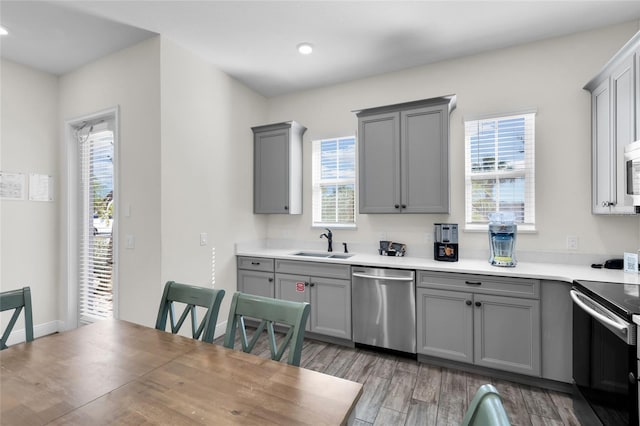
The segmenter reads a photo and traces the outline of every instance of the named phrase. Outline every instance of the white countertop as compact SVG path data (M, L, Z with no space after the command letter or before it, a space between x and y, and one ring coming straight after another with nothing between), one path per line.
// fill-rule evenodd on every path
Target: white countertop
M293 254L302 251L318 252L319 250L249 247L243 247L237 246L235 255L244 256L265 257L279 259L353 265L434 271L466 273L488 275L562 281L571 283L576 279L629 284L640 284L640 274L626 273L621 270L598 269L592 268L588 265L577 265L554 263L520 262L514 267L498 267L490 265L487 260L471 259L462 258L457 262L436 261L432 259L417 257L391 257L374 254L354 253L349 259L334 259L298 256ZM342 253L335 250L335 254Z

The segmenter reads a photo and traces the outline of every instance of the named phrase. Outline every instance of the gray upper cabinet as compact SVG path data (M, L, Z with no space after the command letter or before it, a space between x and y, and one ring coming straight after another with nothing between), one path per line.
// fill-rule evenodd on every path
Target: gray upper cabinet
M626 145L640 138L640 89L639 62L638 55L640 51L640 33L638 33L606 64L602 71L584 87L591 92L592 116L592 213L597 214L631 214L635 213L631 197L627 195L624 159L624 149Z
M302 214L302 137L307 128L294 121L287 122L254 127L252 128L254 135L254 213Z
M419 101L368 109L357 112L358 120L359 186L359 213L449 213L449 114L455 107L455 95Z

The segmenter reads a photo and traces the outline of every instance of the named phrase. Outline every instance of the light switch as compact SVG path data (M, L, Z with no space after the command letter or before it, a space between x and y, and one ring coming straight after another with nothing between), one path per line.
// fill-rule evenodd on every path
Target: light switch
M208 234L206 233L200 233L200 245L202 246L206 246L208 243Z
M126 235L126 248L129 249L134 249L135 247L135 239L134 235Z

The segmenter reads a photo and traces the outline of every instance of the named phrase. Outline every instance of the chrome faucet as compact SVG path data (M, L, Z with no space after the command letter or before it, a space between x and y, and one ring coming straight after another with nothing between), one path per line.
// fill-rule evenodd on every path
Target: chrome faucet
M332 252L333 251L332 246L332 231L328 228L324 228L328 231L327 232L320 235L320 238L324 237L326 238L328 243L328 247L327 251L330 252Z

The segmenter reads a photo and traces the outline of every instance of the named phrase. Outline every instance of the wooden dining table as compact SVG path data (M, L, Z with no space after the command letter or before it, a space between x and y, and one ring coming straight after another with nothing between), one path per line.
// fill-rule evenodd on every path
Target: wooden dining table
M44 337L31 342L18 344L0 352L0 425L73 424L78 425L113 424L166 424L177 425L204 424L283 425L288 424L329 425L346 424L354 419L355 406L362 393L362 384L230 349L120 320L104 320L78 329Z

